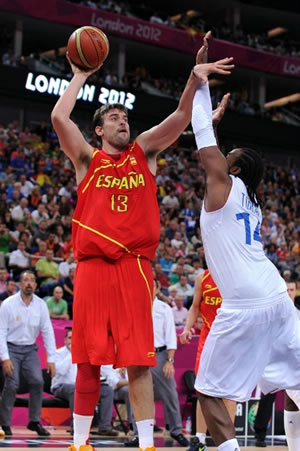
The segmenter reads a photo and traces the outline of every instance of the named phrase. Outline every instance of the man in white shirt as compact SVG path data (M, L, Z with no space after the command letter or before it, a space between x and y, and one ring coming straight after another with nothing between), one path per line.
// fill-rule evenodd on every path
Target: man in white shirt
M26 175L22 174L20 177L21 188L20 190L23 195L26 198L30 195L32 191L34 186L30 181L26 179Z
M27 270L20 275L20 291L9 297L1 304L0 315L0 356L5 379L0 410L0 415L3 430L7 436L12 435L10 424L16 393L22 376L28 385L30 397L29 408L29 421L27 428L36 432L40 436L49 436L49 432L40 425L40 418L44 383L35 341L39 333L42 332L44 344L48 354L48 370L53 378L55 374L55 367L54 360L56 348L54 333L46 304L43 300L34 294L36 287L35 274Z
M11 252L10 256L9 257L9 270L13 270L14 276L14 277L18 277L21 272L27 269L29 269L30 265L30 258L25 249L25 244L23 241L19 241L17 246L17 250Z
M154 293L155 297L153 303L153 316L154 338L154 344L156 353L157 367L151 367L151 371L154 385L154 394L155 400L161 400L164 406L165 422L169 424L170 435L174 439L182 446L188 446L189 442L182 433L182 422L176 384L174 376L175 372L174 365L174 358L177 347L177 339L175 325L171 309L169 305L161 301L157 297L159 286L156 280L154 283ZM128 442L128 446L138 446L138 437L135 437L132 441Z
M29 211L27 207L28 207L28 201L26 198L22 198L18 204L13 208L11 212L12 218L15 221L20 221L24 219L24 215L25 211Z
M68 258L64 261L59 264L59 276L65 278L69 276L69 272L71 268L76 268L75 258L73 253L71 252Z

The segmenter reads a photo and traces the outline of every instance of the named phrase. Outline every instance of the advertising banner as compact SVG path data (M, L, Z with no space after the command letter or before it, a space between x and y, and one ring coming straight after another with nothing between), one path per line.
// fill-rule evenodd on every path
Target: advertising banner
M194 55L202 44L202 33L194 33L145 21L140 19L112 13L96 8L92 8L62 0L48 0L44 2L37 0L13 0L0 0L0 9L17 14L76 27L87 25L97 26L110 35L114 35L126 39L140 41L148 44L172 49ZM234 56L236 65L274 74L300 78L300 58L278 55L233 43L228 41L213 39L210 45L210 57L215 60L229 56Z

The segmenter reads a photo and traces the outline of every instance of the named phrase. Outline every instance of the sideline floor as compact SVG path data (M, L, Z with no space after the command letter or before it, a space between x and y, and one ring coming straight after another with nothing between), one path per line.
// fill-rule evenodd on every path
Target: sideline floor
M13 436L0 440L0 448L12 448L16 451L26 448L35 448L50 451L58 451L58 447L66 450L72 442L72 437L66 431L68 427L47 427L52 436L43 438L37 436L36 433L28 430L24 427L18 426L12 426ZM120 433L118 437L104 437L94 434L90 435L90 443L95 448L113 448L114 451L139 450L135 448L124 447L123 443L127 439L123 433ZM166 432L155 434L155 446L161 451L170 451L170 447L174 451L186 451L186 448L177 446L177 442L173 441ZM274 442L274 446L271 446L271 440L269 437L266 444L268 444L267 451L287 451L288 449L283 443L282 438L275 438ZM244 447L245 444L244 439L239 439L241 449L245 451L257 451L255 444L253 439L248 439L247 443L248 447ZM218 449L208 445L208 451L215 451Z

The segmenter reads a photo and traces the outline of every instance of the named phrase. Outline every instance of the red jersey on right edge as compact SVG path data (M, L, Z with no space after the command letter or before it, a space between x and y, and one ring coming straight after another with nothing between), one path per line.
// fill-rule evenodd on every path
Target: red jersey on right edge
M199 367L200 360L203 348L207 337L213 322L216 316L218 308L220 307L222 302L222 298L218 288L215 283L209 271L210 270L205 270L201 281L202 289L202 297L200 303L200 314L202 318L204 323L200 333L196 359L195 366L195 373L197 374Z
M156 197L156 189L155 180L148 167L146 156L140 146L135 142L127 147L117 159L101 150L95 150L86 175L78 187L78 200L73 219L72 233L75 256L79 261L83 259L97 257L115 260L126 254L138 255L153 260L159 242L160 228L160 218L158 205Z

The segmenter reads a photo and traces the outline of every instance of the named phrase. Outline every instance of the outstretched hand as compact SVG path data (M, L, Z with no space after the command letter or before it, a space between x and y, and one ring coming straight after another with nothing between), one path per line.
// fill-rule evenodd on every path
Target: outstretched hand
M227 107L228 102L230 95L230 93L228 93L224 95L221 101L222 102L219 102L216 109L212 111L213 119L213 126L215 127L219 124L222 119L224 114Z
M198 64L194 67L193 72L195 76L201 80L206 83L208 80L208 76L211 74L215 73L223 75L230 75L235 66L232 64L233 60L233 57L228 58L228 57L225 58L212 63Z
M74 64L70 58L69 54L70 53L66 52L66 58L67 58L72 70L73 74L80 73L84 74L87 78L97 71L102 67L103 63L102 61L96 68L90 70L86 70L81 68Z
M203 39L203 43L196 56L196 64L203 64L207 63L208 59L208 41L211 37L212 36L211 31L208 31L205 35Z

